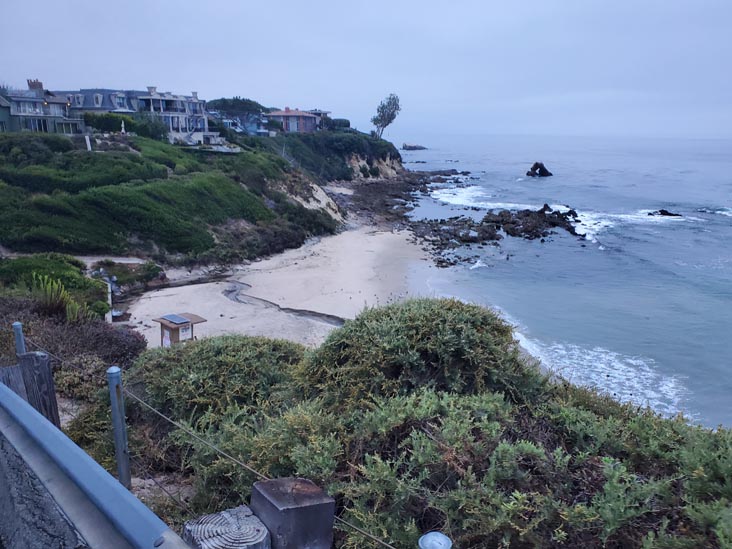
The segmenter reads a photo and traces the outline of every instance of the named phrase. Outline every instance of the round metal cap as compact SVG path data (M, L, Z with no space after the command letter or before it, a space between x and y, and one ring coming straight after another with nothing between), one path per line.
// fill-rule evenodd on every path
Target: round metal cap
M440 532L431 532L422 536L419 540L419 549L450 549L452 546L452 541L445 535Z

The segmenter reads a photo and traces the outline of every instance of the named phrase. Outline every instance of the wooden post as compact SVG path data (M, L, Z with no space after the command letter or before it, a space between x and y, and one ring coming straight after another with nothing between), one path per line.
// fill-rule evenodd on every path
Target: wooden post
M31 352L18 355L19 365L0 368L0 381L25 400L47 419L53 423L56 427L60 427L60 422L53 378L49 359L47 354L38 352Z

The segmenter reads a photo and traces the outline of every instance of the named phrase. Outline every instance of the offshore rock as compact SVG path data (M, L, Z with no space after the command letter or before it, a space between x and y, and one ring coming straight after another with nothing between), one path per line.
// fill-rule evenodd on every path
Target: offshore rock
M680 214L671 212L665 209L661 209L656 211L647 213L650 216L656 216L677 217L684 217Z
M535 162L532 166L529 171L526 172L526 175L532 177L549 177L554 175L544 166L543 162Z

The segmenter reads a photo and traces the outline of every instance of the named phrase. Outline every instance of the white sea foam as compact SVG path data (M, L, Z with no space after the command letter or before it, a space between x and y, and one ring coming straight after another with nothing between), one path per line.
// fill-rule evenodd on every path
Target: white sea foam
M483 262L483 261L479 259L472 265L471 265L469 269L471 270L488 267L488 265Z
M664 375L651 358L626 355L599 347L591 348L570 344L555 343L551 344L543 344L515 332L518 341L529 353L539 359L546 368L565 379L575 384L596 388L624 402L630 402L639 406L648 406L658 412L667 416L672 416L684 410L684 403L689 392L679 377Z
M704 221L695 217L684 217L653 215L648 215L658 210L642 209L631 213L612 213L585 211L578 211L578 222L574 224L576 232L592 242L597 243L597 238L600 233L619 224L660 224L689 221ZM432 197L437 200L449 205L479 207L488 210L510 210L515 211L527 209L536 210L540 209L543 205L487 201L490 197L481 186L469 186L465 187L449 187L437 189L432 192ZM561 212L566 212L570 210L570 206L559 204L551 204L551 209ZM732 216L732 209L728 210L717 210L715 213L728 212L721 214Z
M455 187L438 189L432 192L431 197L446 204L461 206L479 207L488 210L509 210L536 209L534 205L502 202L493 202L487 201L491 196L478 186L470 186L466 187Z
M720 215L728 217L732 217L732 208L725 207L723 208L700 208L698 211L702 213L706 213Z

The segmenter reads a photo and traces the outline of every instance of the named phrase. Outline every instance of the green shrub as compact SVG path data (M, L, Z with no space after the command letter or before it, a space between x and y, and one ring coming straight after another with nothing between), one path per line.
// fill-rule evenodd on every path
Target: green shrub
M414 547L421 533L437 529L446 532L459 547L722 547L731 540L732 438L728 430L711 431L610 400L594 391L550 383L517 356L510 328L490 311L451 300L418 300L365 311L330 336L320 348L306 354L300 346L257 338L232 337L214 338L144 354L128 379L156 405L234 457L271 476L304 476L314 479L336 498L338 515L398 547ZM164 455L162 468L177 467L194 475L198 492L192 501L191 516L237 505L249 494L255 475L177 429L171 432L150 415L130 407L133 439L141 455ZM335 547L358 549L366 543L358 533L338 529L335 538Z
M321 131L310 134L296 134L292 133L282 134L274 138L260 138L260 142L274 152L294 161L295 166L305 170L320 180L351 180L352 172L346 160L356 154L370 165L376 160L384 160L388 158L401 159L398 151L391 143L357 132L331 131ZM245 142L251 144L251 138Z
M297 373L297 381L301 390L324 397L326 406L349 409L366 405L373 397L406 394L421 387L467 394L473 394L489 390L504 392L515 401L533 400L542 395L545 379L534 366L526 364L521 357L510 326L490 310L451 299L434 300L418 299L399 304L363 311L358 317L331 333L323 345L311 354Z
M142 137L158 140L166 140L168 133L168 127L158 118L152 114L144 113L136 113L132 115L113 113L85 113L84 118L85 124L101 132L120 132L124 121L126 131L135 133Z
M180 418L195 421L204 413L220 414L231 407L237 407L246 410L267 405L278 390L278 386L287 378L288 368L302 359L304 347L287 341L243 336L226 336L195 341L168 349L153 349L143 354L136 363L134 379L144 382L150 397L156 405Z
M107 287L104 283L87 278L84 274L85 264L71 256L54 253L48 253L10 259L0 259L0 287L29 289L34 287L35 281L39 278L45 278L51 281L57 281L70 298L82 304L90 304L100 300L106 300L107 292ZM58 305L57 313L66 307Z

